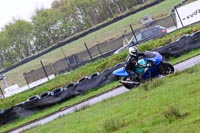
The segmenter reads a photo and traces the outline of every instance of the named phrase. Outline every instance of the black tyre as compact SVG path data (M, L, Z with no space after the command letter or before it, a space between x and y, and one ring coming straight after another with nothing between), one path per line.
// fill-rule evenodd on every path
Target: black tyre
M90 79L91 79L98 76L99 75L101 74L98 72L96 72L92 74L87 78Z
M77 83L72 82L68 84L64 87L64 90L70 89L74 89L77 85Z
M30 97L26 100L28 102L35 101L40 99L40 96L39 95L35 95Z
M135 85L131 84L133 85L129 84L123 84L124 87L128 89L131 89L135 87Z
M51 92L51 95L56 96L62 94L63 90L64 89L60 87L55 89Z
M88 76L85 76L81 78L76 82L78 83L82 83L87 80L88 80Z
M137 84L132 83L126 82L128 83L122 81L124 81L130 80L130 81L131 82L131 80L132 80L134 79L128 78L123 77L120 82L121 82L121 83L125 88L130 89L131 89L137 86L138 85L140 84L135 85ZM136 82L137 82L137 81L136 80Z
M41 94L40 93L40 97L41 99L46 98L51 95L51 92L47 91L45 92Z
M0 114L2 114L6 112L6 111L10 109L7 108L3 108L5 109L0 110Z
M15 105L14 106L14 107L23 105L26 101L24 101Z
M161 63L158 69L159 69L159 71L162 75L166 76L166 75L174 73L174 68L171 64L164 62L166 63Z

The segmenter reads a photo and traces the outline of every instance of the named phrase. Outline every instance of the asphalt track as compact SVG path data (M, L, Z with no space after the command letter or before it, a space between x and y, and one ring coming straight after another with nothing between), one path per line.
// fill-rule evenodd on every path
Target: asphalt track
M59 111L51 115L47 116L44 117L38 120L36 120L32 122L26 124L22 126L16 128L9 132L12 133L18 133L31 128L41 125L45 124L58 118L67 114L69 114L81 109L85 107L90 106L97 103L124 93L128 92L129 90L124 87L119 87L117 88L112 90L105 93L99 95L95 97L90 98L87 100L83 102L81 102L73 106ZM182 62L175 65L174 64L175 71L181 71L185 69L193 66L200 63L200 55L199 55L192 58Z

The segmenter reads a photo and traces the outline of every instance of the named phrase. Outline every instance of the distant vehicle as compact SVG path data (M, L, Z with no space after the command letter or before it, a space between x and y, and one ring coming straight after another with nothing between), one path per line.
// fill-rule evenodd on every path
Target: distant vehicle
M157 25L158 26L151 27L145 30L140 32L141 33L136 34L137 42L134 35L133 37L132 37L128 43L128 44L120 48L113 53L116 54L124 50L129 47L136 45L140 43L142 43L152 39L157 39L155 38L161 37L167 34L167 29L164 27Z

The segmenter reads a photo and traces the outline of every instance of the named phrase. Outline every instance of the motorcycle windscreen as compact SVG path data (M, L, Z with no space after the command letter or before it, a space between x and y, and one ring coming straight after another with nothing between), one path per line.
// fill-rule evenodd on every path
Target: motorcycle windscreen
M113 74L117 76L128 77L129 75L125 70L125 68L123 67L118 69L114 71L113 70Z

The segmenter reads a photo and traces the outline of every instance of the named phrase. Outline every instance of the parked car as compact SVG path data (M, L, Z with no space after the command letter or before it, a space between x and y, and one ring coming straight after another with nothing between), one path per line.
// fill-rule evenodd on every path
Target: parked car
M167 34L167 29L164 27L157 25L158 26L151 27L145 30L144 30L137 34L136 35L137 40L136 41L135 36L132 37L128 43L128 44L125 45L114 52L114 54L116 54L132 46L134 46L147 41L153 39L157 39L155 38L161 37Z

